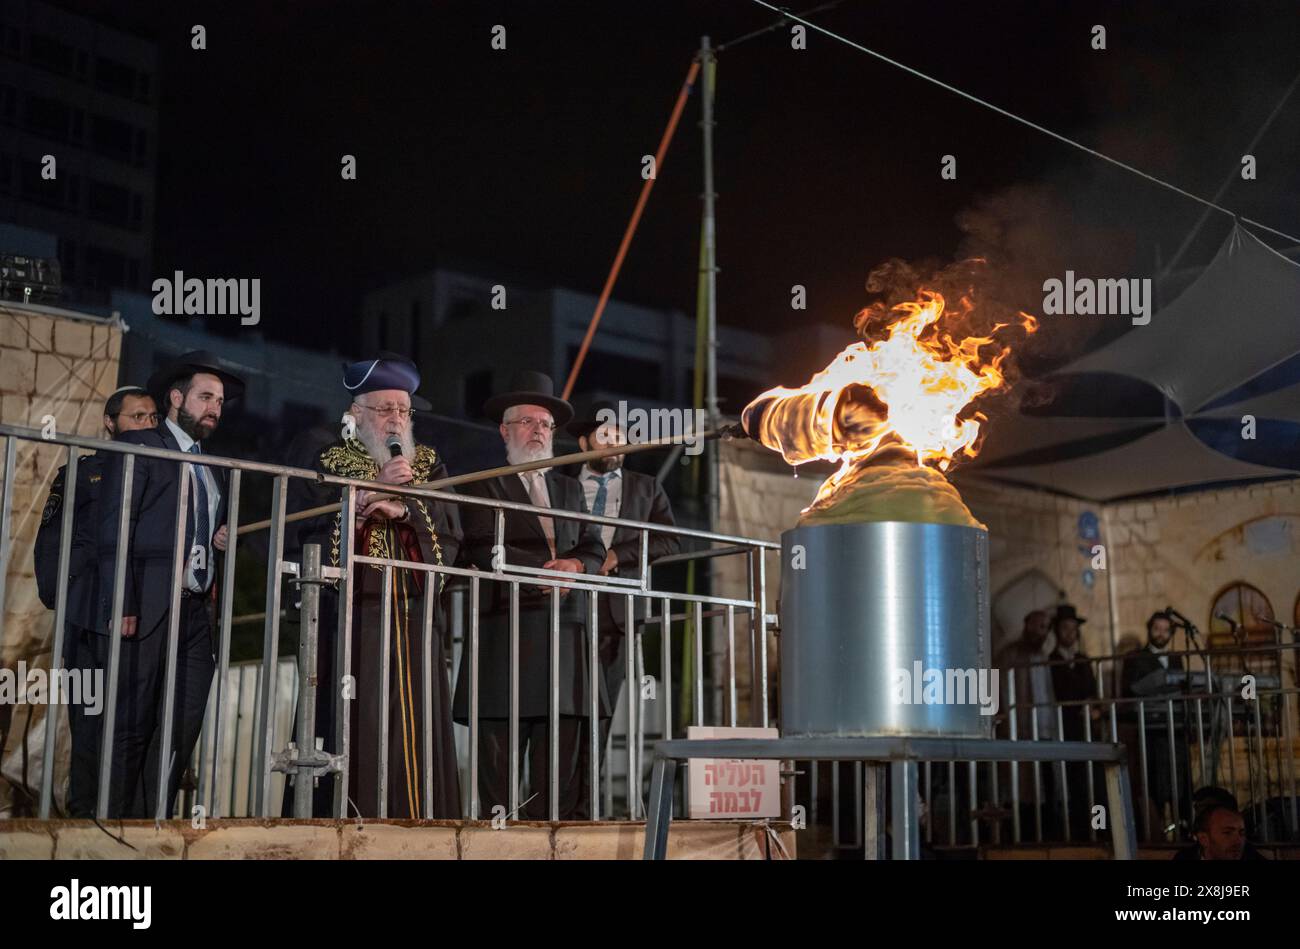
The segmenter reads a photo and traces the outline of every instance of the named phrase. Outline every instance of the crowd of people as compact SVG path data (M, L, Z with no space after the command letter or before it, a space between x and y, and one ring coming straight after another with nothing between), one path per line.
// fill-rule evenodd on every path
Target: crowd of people
M216 663L215 608L234 591L220 589L222 557L229 544L229 468L202 464L203 446L245 384L212 353L197 351L174 360L143 385L120 388L104 404L104 436L122 443L195 455L183 493L181 466L175 459L138 453L129 472L125 453L106 451L78 458L62 661L67 669L102 671L108 667L112 637L121 633L106 812L109 817L151 817L158 813L161 757L168 761L160 811L171 817L181 778L200 734ZM322 587L316 728L327 752L337 753L335 723L341 701L349 706L348 814L403 818L459 818L463 810L452 724L469 722L469 650L465 649L453 694L440 634L430 638L432 655L424 657L424 588L434 582L435 625L441 630L448 621L443 574L397 568L386 588L381 567L369 563L353 573L349 670L335 668L339 592L330 584ZM345 536L357 555L494 572L499 565L587 575L639 577L641 547L639 531L506 508L499 536L494 507L359 489L349 524L340 512L316 514L287 525L299 544L320 544L324 565L338 567ZM448 473L439 451L414 440L412 412L430 406L418 396L419 369L400 355L382 353L344 367L340 396L344 419L338 437L314 452L313 467L321 474L406 487L436 482ZM628 618L607 596L601 599L596 630L588 630L588 593L562 588L559 630L558 812L562 820L588 817L591 729L598 729L602 753L623 676ZM673 526L672 507L656 478L625 469L620 452L588 460L573 477L547 466L463 484L462 495ZM484 579L479 584L478 786L484 815L510 806L511 583ZM581 419L542 373L524 372L486 402L483 413L497 423L508 465L552 459L554 432L563 425L584 450L626 445L626 437L599 402ZM516 817L542 819L550 814L549 684L551 587L517 581L519 750L528 762L530 786ZM73 709L68 815L87 818L96 814L104 718ZM44 508L36 549L38 586L46 607L56 608L65 473L61 468ZM305 512L341 501L342 488L325 482L292 479L287 512ZM171 736L163 734L167 655L172 627L177 629ZM334 775L328 775L313 792L313 816L334 814ZM597 636L597 721L590 720L589 633ZM185 524L178 613L172 607L178 519ZM675 534L651 533L648 561L677 551ZM387 780L379 776L381 725L387 724ZM425 722L424 669L432 669L430 721ZM426 761L425 725L432 735L432 753Z
M1002 736L1025 740L1125 740L1113 733L1108 704L1101 701L1094 661L1080 647L1080 628L1086 621L1071 604L1059 604L1053 613L1036 609L1025 615L1021 635L1000 651L994 664L1001 670L1007 702L1015 705L1001 718ZM1234 796L1222 788L1207 786L1192 792L1185 715L1178 702L1171 718L1165 701L1119 702L1114 721L1121 725L1135 725L1141 713L1144 725L1128 738L1140 744L1146 765L1135 784L1136 806L1149 808L1163 837L1193 839L1195 844L1179 854L1179 859L1235 859L1259 857L1245 838L1245 822ZM1019 768L1019 800L1023 820L1031 820L1035 808L1040 806L1049 833L1085 840L1091 818L1088 801L1105 802L1099 767L1093 769L1094 788L1089 796L1087 765L1080 763L1064 764L1064 783L1058 766ZM1170 651L1175 622L1167 611L1155 611L1146 621L1146 644L1122 656L1118 686L1119 700L1159 700L1184 694L1188 683L1182 656ZM1046 650L1050 633L1056 638L1054 648Z

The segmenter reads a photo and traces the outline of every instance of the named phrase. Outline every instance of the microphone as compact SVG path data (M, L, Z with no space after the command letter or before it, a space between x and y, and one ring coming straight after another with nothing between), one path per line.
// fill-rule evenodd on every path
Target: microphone
M1166 616L1170 619L1172 625L1181 626L1186 628L1194 625L1185 617L1171 606L1167 606L1165 612Z
M395 458L403 454L402 442L400 436L396 434L390 434L385 443L390 451L390 457Z
M1223 612L1218 612L1214 614L1214 618L1224 621L1230 626L1230 631L1235 634L1240 624Z
M1266 625L1270 626L1279 631L1285 631L1288 627L1273 619L1261 615L1257 613L1255 617L1256 620Z

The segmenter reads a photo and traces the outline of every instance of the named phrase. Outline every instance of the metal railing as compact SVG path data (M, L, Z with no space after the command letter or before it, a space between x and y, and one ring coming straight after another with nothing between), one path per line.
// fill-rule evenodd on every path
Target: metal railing
M1185 665L1159 695L1117 696L1124 663L1133 653L1087 658L1098 692L1088 699L1038 701L1016 693L1015 666L1001 669L1007 695L998 721L1000 734L1012 742L1050 742L1060 738L1126 746L1132 776L1131 789L1140 838L1145 843L1175 843L1189 839L1193 817L1192 794L1201 787L1223 787L1238 800L1254 844L1300 843L1300 798L1298 794L1300 689L1285 684L1287 670L1295 669L1297 643L1279 641L1274 644L1167 653ZM1106 796L1095 762L1053 760L923 761L919 783L924 812L920 820L925 846L951 848L1029 844L1094 844L1108 842L1114 817L1105 808ZM831 850L860 851L864 848L864 765L860 762L801 761L812 826L827 831ZM1049 669L1066 664L1065 659L1032 664Z
M238 549L241 478L246 474L272 478L262 659L257 681L250 774L251 813L267 818L278 812L272 799L273 769L314 774L336 773L333 814L347 817L349 749L353 743L377 738L350 734L347 701L337 703L333 755L318 756L303 712L311 702L315 676L298 676L300 741L276 755L274 746L283 580L291 576L313 590L326 583L337 588L339 600L335 666L341 681L350 674L353 615L353 582L360 567L376 567L382 574L385 610L381 623L385 674L391 646L389 602L395 571L462 579L469 584L464 648L469 651L468 817L479 819L479 595L481 583L502 583L509 589L510 631L509 803L512 816L520 805L519 676L538 672L519 669L519 593L522 584L547 588L550 599L549 737L550 817L557 820L558 681L556 660L561 597L566 590L587 593L588 721L599 720L597 635L599 597L614 597L625 611L626 629L659 627L662 671L658 692L659 736L672 737L675 728L673 695L690 688L693 724L705 724L704 619L724 621L726 663L723 688L726 723L768 725L767 632L776 618L766 612L766 555L778 545L745 537L588 514L405 485L393 485L321 474L312 470L204 454L200 466L229 469L227 537L218 608L214 682L225 683L229 675L232 616ZM339 567L323 567L308 554L301 564L284 560L288 492L293 478L336 487L341 495L340 524L352 524L358 490L493 509L497 549L501 551L507 510L636 531L641 538L637 578L580 574L508 563L503 555L494 559L492 569L374 557L354 551L352 531L340 531ZM0 436L7 436L0 516L0 623L4 623L4 582L10 558L17 443L65 446L68 466L62 520L51 669L62 668L67 611L69 558L74 528L78 461L90 452L123 454L121 503L116 534L105 702L100 740L96 816L109 817L109 787L119 684L132 482L138 457L162 459L180 465L163 685L159 713L163 749L172 746L181 596L188 553L184 548L193 454L76 436L45 438L36 430L0 424ZM740 555L748 559L745 596L706 595L654 588L647 549L652 532L702 544L703 549L667 557L663 562ZM641 718L641 649L628 648L625 672L627 818L642 817L645 723ZM219 817L235 798L218 793L230 779L229 764L220 753L195 757L206 816ZM226 687L212 693L199 749L224 749L231 700ZM750 722L741 721L737 667L737 612L746 623L753 672ZM52 812L57 705L48 707L39 812L46 819ZM693 627L693 682L673 682L672 665L674 623L684 621ZM589 730L589 812L594 819L601 815L596 727ZM421 631L426 647L435 631L431 581L425 585ZM386 817L387 739L380 734L379 814L364 816ZM156 787L165 789L177 763L160 753ZM169 812L168 794L158 793L154 817L161 820ZM431 669L426 648L423 701L428 712ZM304 628L320 614L304 593ZM425 714L422 741L427 753L431 743L432 715ZM431 788L431 755L424 754L424 788ZM236 721L249 711L236 705Z

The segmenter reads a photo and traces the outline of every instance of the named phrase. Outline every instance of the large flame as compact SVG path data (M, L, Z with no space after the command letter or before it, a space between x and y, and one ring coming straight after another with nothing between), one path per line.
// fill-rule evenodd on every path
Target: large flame
M921 290L915 301L901 303L889 309L880 306L859 312L855 325L866 334L869 325L884 338L856 343L843 350L833 362L798 389L775 387L757 397L743 412L748 433L796 465L816 460L841 463L839 470L822 485L810 509L826 506L867 472L871 458L889 447L891 459L906 452L910 464L946 471L958 456L974 457L984 415L967 411L973 400L1006 384L1002 366L1011 349L994 338L1009 323L997 323L984 335L959 335L974 307L969 295L962 295L956 307L946 308L945 298L937 291ZM1038 324L1032 316L1021 312L1020 326L1032 333Z

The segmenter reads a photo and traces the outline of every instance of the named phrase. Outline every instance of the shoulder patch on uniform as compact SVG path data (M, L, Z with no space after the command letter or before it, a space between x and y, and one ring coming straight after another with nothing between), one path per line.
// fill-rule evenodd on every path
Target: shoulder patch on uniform
M62 499L61 495L55 493L51 493L43 510L41 521L42 525L50 523L58 513L61 507Z

